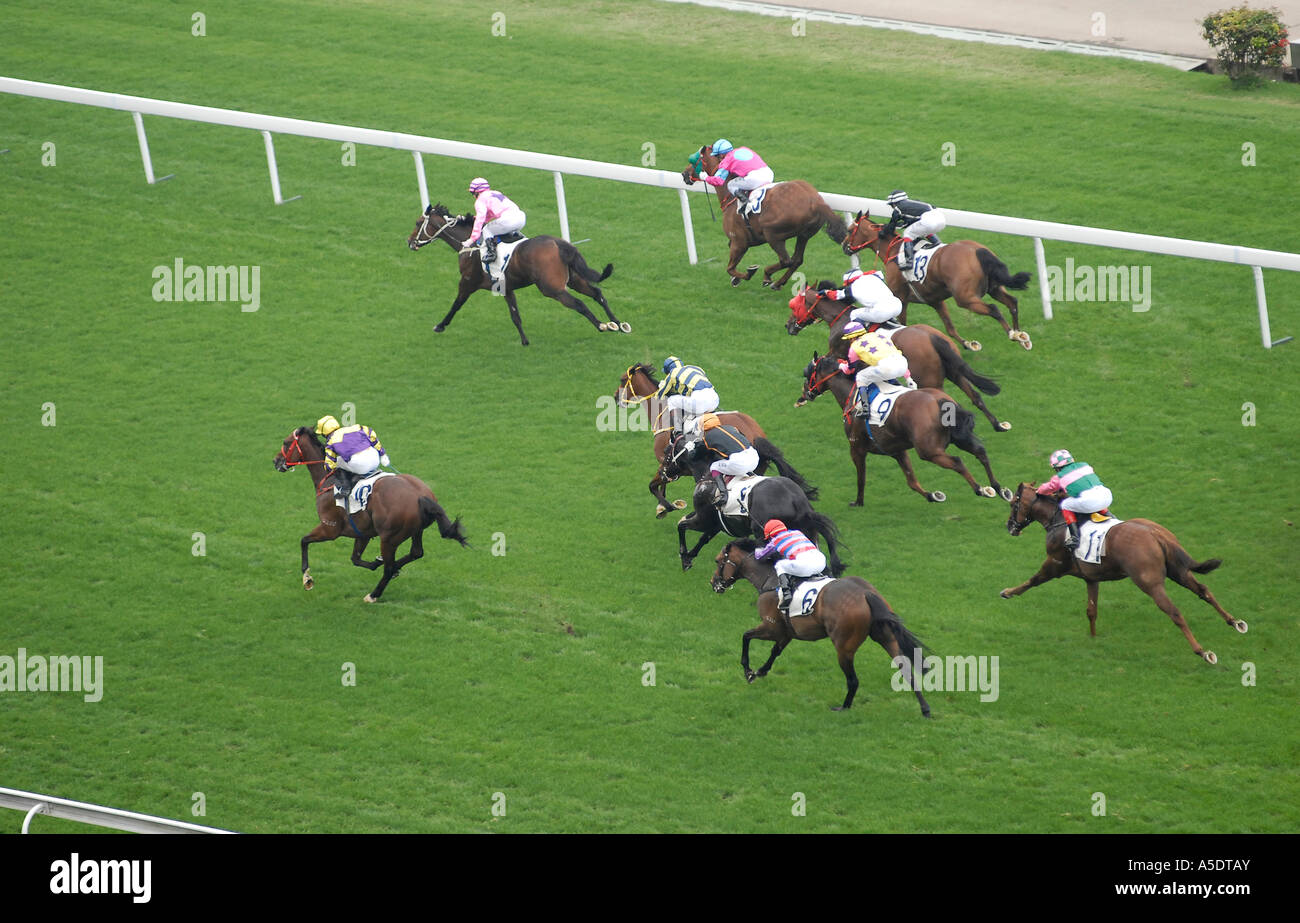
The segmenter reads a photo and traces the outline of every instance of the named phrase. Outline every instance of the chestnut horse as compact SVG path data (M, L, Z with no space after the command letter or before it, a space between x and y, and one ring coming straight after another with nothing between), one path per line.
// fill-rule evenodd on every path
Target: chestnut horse
M932 502L943 502L947 496L941 491L927 492L918 482L907 454L907 449L914 448L922 459L957 472L966 480L977 496L991 498L1000 495L1009 500L1012 493L1000 485L992 473L986 450L973 431L974 414L958 405L943 390L928 388L905 392L898 397L883 426L875 426L868 435L865 420L851 415L855 386L854 378L840 372L836 357L815 355L804 371L804 389L798 407L829 389L842 408L845 431L857 471L857 498L850 506L862 506L865 481L865 457L869 452L894 457L904 474L909 487ZM988 474L991 486L980 487L960 459L945 450L950 443L975 456Z
M735 270L740 260L750 247L765 243L776 253L780 261L765 268L762 285L778 291L802 263L806 243L823 228L836 243L843 243L847 230L846 222L824 201L812 184L799 180L778 182L767 191L758 214L741 217L737 198L723 186L714 187L723 213L723 230L729 241L730 257L727 269L733 286L750 279L759 266L750 266L743 275ZM694 163L683 171L683 178L688 186L697 180L701 169L713 175L720 161L706 145L698 153L699 166ZM796 238L794 255L788 254L785 241ZM783 267L786 271L779 280L772 282L772 274Z
M515 296L516 290L535 284L542 293L584 316L600 331L631 332L631 325L617 321L597 284L612 274L612 264L607 264L602 273L597 273L589 267L576 247L561 238L545 235L528 238L516 247L506 269L503 280L495 286L483 268L481 256L477 248L462 252L462 247L472 231L472 220L451 214L441 203L429 206L419 218L406 244L413 252L441 237L458 255L460 278L458 294L448 313L433 329L438 333L443 332L469 297L477 290L491 290L504 295L512 319L519 333L522 345L527 346L529 342L523 330ZM609 317L609 322L599 322L583 302L569 293L566 287L594 298Z
M309 572L308 544L336 540L346 532L354 538L352 564L372 571L383 565L383 576L375 589L363 599L367 602L377 602L389 582L406 564L423 557L422 536L425 529L436 521L442 538L457 540L462 546L469 547L459 519L451 521L428 486L418 478L406 474L382 478L375 482L364 511L350 516L334 502L333 471L326 472L324 447L309 427L298 427L286 438L273 460L276 471L285 472L297 466L307 466L316 496L316 511L320 524L301 539L303 588L310 591L315 583ZM365 562L361 557L371 538L378 536L381 541L381 558ZM396 559L396 551L406 539L411 539L411 550L404 558Z
M1027 271L1011 275L1007 267L988 247L971 240L954 241L932 252L924 281L920 285L906 281L895 259L902 244L902 238L892 234L886 238L879 237L883 225L873 223L865 213L858 214L843 243L845 253L851 255L869 247L883 263L886 283L904 305L900 321L905 322L908 302L929 304L937 311L948 334L973 352L982 348L978 341L964 339L956 331L944 300L952 296L959 305L979 315L990 316L999 322L1012 340L1017 340L1027 351L1033 347L1028 333L1019 329L1017 298L1008 293L1007 289L1021 290L1026 288L1031 277ZM987 292L1009 309L1012 321L1009 326L998 308L982 300Z
M1105 551L1100 564L1081 563L1064 545L1064 522L1056 499L1037 494L1037 484L1021 482L1012 501L1007 530L1016 537L1032 522L1037 521L1045 527L1047 559L1036 574L1020 586L1004 588L999 595L1004 598L1011 598L1045 582L1063 576L1075 576L1085 581L1087 588L1087 613L1090 635L1095 637L1099 583L1128 578L1150 597L1182 632L1196 655L1213 665L1218 662L1214 652L1202 648L1165 590L1167 577L1190 590L1214 608L1227 624L1244 634L1248 629L1247 623L1232 616L1221 607L1210 590L1191 575L1211 572L1221 565L1221 560L1213 559L1197 563L1182 547L1172 532L1155 522L1143 519L1127 520L1112 527L1106 537Z
M742 635L742 666L747 683L766 675L781 652L791 640L815 641L831 637L847 687L845 701L831 710L850 709L859 685L853 661L859 646L869 638L882 646L915 694L924 717L930 717L930 708L910 667L913 662L924 663L922 643L903 625L902 620L869 582L858 576L843 577L824 586L809 614L786 617L779 611L775 592L776 576L773 565L754 560L755 541L747 539L729 543L715 558L716 567L710 586L721 595L741 577L750 581L759 593L756 604L761 624ZM768 661L757 672L750 669L748 653L750 641L756 639L774 642Z
M979 391L992 396L999 394L1001 389L995 380L978 374L961 357L955 344L937 329L926 325L916 324L903 327L893 334L892 342L905 356L912 377L921 388L941 388L945 379L957 385L989 420L997 432L1011 430L1011 423L998 420L981 399ZM828 353L839 358L847 357L848 342L839 337L856 302L839 302L829 298L821 291L808 286L791 300L791 315L786 324L787 333L795 336L804 328L821 320L825 320L830 329Z
M654 437L654 453L659 466L648 488L657 501L656 518L664 518L670 507L679 510L687 507L684 500L668 502L664 487L680 475L668 475L664 469L665 456L673 427L670 421L662 419L668 408L652 400L658 388L653 369L645 363L635 363L622 374L615 396L616 402L621 407L632 407L644 403L652 409L647 415ZM780 452L767 438L766 433L752 417L740 412L721 412L717 414L724 425L733 426L747 438L759 453L760 462L754 473L763 474L770 462L782 476L797 478L802 484L802 479ZM816 493L814 489L809 495L809 499L816 499Z

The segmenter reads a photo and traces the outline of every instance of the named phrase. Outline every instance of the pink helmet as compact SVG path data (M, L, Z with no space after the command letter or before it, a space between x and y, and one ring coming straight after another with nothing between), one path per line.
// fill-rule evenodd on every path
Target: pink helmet
M487 180L481 177L477 177L472 180L468 188L469 192L476 195L481 192L490 188L490 185Z
M842 339L852 339L865 334L866 328L859 322L855 321L851 321L842 329L841 336Z
M1066 450L1061 449L1053 452L1050 458L1050 466L1054 469L1058 469L1074 462L1072 455Z

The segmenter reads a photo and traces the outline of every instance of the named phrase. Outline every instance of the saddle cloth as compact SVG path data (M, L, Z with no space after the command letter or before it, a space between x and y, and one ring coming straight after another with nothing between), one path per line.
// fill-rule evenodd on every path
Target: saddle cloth
M890 383L876 384L876 390L870 402L868 423L873 427L882 426L887 420L898 397L912 389Z
M749 204L745 211L746 215L755 215L760 213L763 201L767 193L776 183L769 183L761 186L756 189L749 192Z
M514 249L529 238L522 237L518 240L510 242L499 241L496 250L496 259L490 264L483 260L483 269L489 276L490 280L494 285L492 290L493 294L504 295L504 291L496 283L500 282L503 277Z
M1101 522L1096 522L1091 515L1086 521L1080 522L1080 537L1079 544L1075 550L1075 556L1082 562L1094 564L1100 564L1105 552L1106 540L1109 530L1124 521L1112 516Z
M835 579L830 577L815 577L803 581L795 587L789 609L789 615L793 617L810 614L822 589Z
M947 244L932 245L927 241L918 241L913 253L912 261L908 268L901 270L906 281L916 284L923 283L926 277L929 262L933 255Z
M756 475L748 475L741 477L733 477L728 485L727 498L722 510L723 516L736 517L745 517L749 516L748 503L749 493L753 487L765 480L765 477Z
M350 515L356 514L365 510L374 485L379 479L396 476L390 472L379 472L354 484L347 496L346 512ZM335 502L338 507L346 506L336 490L335 497Z

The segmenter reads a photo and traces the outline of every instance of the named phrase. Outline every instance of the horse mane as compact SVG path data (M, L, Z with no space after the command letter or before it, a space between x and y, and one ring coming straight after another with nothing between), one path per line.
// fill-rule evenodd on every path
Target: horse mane
M743 552L752 554L757 548L758 544L755 539L747 537L738 538L728 543L728 548L733 546L738 548Z
M652 384L658 385L658 381L655 377L654 370L651 366L646 363L637 363L632 366L632 372L640 371L645 374Z
M295 430L294 435L296 436L305 437L310 440L312 444L319 448L324 449L324 445L317 436L312 428L308 426L302 426Z

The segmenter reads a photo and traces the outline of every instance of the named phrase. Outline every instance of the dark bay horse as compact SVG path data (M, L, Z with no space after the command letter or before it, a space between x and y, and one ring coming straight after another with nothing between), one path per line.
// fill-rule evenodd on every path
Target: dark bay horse
M850 415L856 383L853 378L840 372L837 358L815 354L804 370L804 389L798 406L829 390L841 406L846 434L857 471L857 497L851 506L862 506L865 481L865 457L869 452L893 457L903 471L909 487L932 502L943 502L947 496L941 491L928 492L918 482L907 454L907 449L914 448L922 459L955 471L965 479L977 496L990 498L1000 495L1009 500L1012 493L1000 485L992 473L986 450L973 431L975 417L940 389L927 388L906 392L899 397L883 426L873 427L869 436L864 420ZM959 457L950 454L945 450L951 443L976 457L984 467L992 486L980 487Z
M1029 334L1019 328L1017 300L1006 289L1025 290L1031 277L1027 271L1012 275L1006 266L988 247L971 240L954 241L935 251L930 259L924 282L918 285L906 281L895 259L903 240L895 234L883 239L879 235L883 225L873 223L867 214L859 212L843 243L844 252L850 255L869 247L883 263L886 283L904 305L900 321L905 322L908 302L927 303L937 311L948 334L973 352L982 348L980 342L963 338L956 332L944 300L951 297L961 306L977 314L992 317L1002 325L1009 338L1018 341L1027 351L1033 347ZM982 300L987 293L1009 309L1012 321L1009 326L998 308Z
M779 290L802 263L806 243L824 228L835 243L843 243L848 225L822 198L819 192L809 183L799 180L777 182L766 193L759 214L741 217L738 200L723 186L715 187L723 217L723 230L729 241L730 256L727 268L733 286L750 279L759 266L750 266L744 274L735 271L740 259L750 247L767 243L780 260L764 269L763 286ZM698 170L702 168L710 174L714 174L721 159L715 156L706 145L699 150L700 168L693 164L683 171L683 179L689 186L699 178ZM786 240L797 239L793 256L787 251ZM783 267L786 271L779 280L772 282L772 274Z
M913 378L921 388L942 388L945 379L953 382L964 392L999 432L1010 430L1012 424L998 419L986 406L979 393L998 395L1001 389L995 380L978 374L960 355L954 343L937 329L926 325L916 324L905 326L893 335L892 342L905 356ZM848 343L839 336L848 322L854 301L838 302L809 285L792 299L791 315L786 324L787 333L795 335L808 326L824 319L830 329L827 353L840 359L847 356Z
M462 546L469 547L459 519L451 521L428 486L417 477L403 474L376 481L364 511L350 516L334 503L333 472L326 472L324 447L309 427L298 427L286 438L273 460L276 471L285 472L297 466L307 466L316 495L316 512L320 524L301 539L303 587L307 590L313 589L314 581L309 572L308 547L312 543L333 541L345 533L354 538L352 564L374 571L382 564L384 574L375 589L363 599L367 602L377 602L388 584L406 564L423 557L422 534L429 525L437 523L442 538L457 540ZM370 538L377 537L381 540L381 557L372 561L361 560ZM397 549L408 539L412 540L410 552L400 560L396 558Z
M816 491L799 477L766 477L749 490L741 505L747 515L734 517L723 515L714 505L715 487L708 475L709 464L706 460L684 461L682 447L688 437L679 435L666 454L664 467L671 479L688 472L696 479L692 511L678 521L679 553L683 570L689 570L700 550L720 532L736 537L761 535L768 520L777 519L802 532L814 543L821 536L827 543L827 556L832 574L837 577L846 569L838 554L840 539L838 529L832 519L812 509L808 496ZM693 549L686 550L686 531L701 531L701 537Z
M930 708L911 669L912 662L924 663L923 647L875 588L863 578L854 576L838 579L822 588L810 614L785 618L778 608L775 591L776 577L773 565L754 560L755 541L746 539L729 543L715 558L716 567L711 584L716 593L723 593L740 578L748 579L758 591L757 607L761 624L742 635L742 667L748 683L767 675L775 660L791 640L815 641L829 637L834 645L840 667L845 677L847 690L843 704L831 708L836 711L850 709L859 685L853 661L859 646L869 638L882 646L915 694L924 717L930 717ZM767 661L757 672L750 669L748 653L751 639L771 641L774 645Z
M615 396L618 406L631 407L644 403L653 408L646 417L654 435L654 451L658 467L648 489L658 502L656 513L657 518L663 518L670 508L685 509L685 500L668 502L665 492L666 485L677 478L665 476L664 461L672 427L669 421L662 419L668 409L652 399L658 387L654 369L644 363L635 363L622 374ZM722 412L717 415L723 424L735 427L755 446L761 460L755 472L761 475L771 463L782 476L802 480L777 447L768 440L765 431L752 417L740 412Z
M451 214L441 203L429 206L417 220L413 231L406 241L413 252L440 237L457 253L461 277L457 296L446 316L434 328L435 332L442 333L469 297L477 290L494 290L503 295L524 347L530 344L523 330L515 295L516 290L535 284L542 293L584 316L600 331L631 332L631 325L617 321L597 284L612 274L613 266L609 263L600 274L589 267L576 247L561 238L545 235L528 238L516 247L507 267L502 284L495 288L488 274L484 271L478 249L460 252L472 229L472 221ZM593 297L609 317L609 322L600 322L581 300L569 293L568 289Z
M1000 596L1011 598L1045 582L1063 576L1075 576L1085 581L1090 635L1095 637L1099 583L1128 578L1150 597L1182 632L1196 655L1213 665L1218 662L1214 652L1202 648L1165 590L1165 578L1171 578L1211 605L1227 624L1244 634L1248 629L1247 623L1232 616L1221 607L1209 589L1191 575L1211 572L1221 565L1221 560L1213 559L1198 563L1184 550L1172 532L1155 522L1143 519L1127 520L1112 527L1107 536L1105 551L1100 564L1081 563L1064 545L1064 522L1056 499L1038 495L1035 483L1020 483L1012 502L1007 528L1011 536L1017 536L1032 522L1037 521L1045 527L1047 559L1036 574L1019 586L1002 589Z

